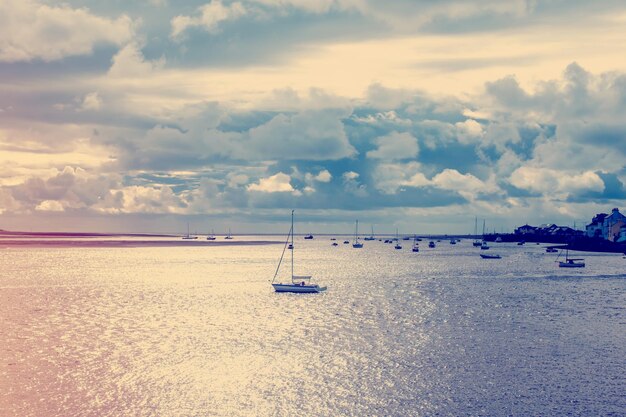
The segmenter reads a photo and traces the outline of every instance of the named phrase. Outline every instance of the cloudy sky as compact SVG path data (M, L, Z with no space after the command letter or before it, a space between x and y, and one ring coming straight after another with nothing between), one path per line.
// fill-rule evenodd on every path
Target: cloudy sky
M302 228L312 232L350 232L355 218L381 232L472 232L475 216L486 219L488 228L505 231L526 223L584 224L596 213L624 206L626 197L626 5L623 1L537 0L398 0L382 2L375 0L110 0L1 0L0 11L0 228L18 230L150 231L184 232L188 220L196 231L282 232L291 208L296 208Z

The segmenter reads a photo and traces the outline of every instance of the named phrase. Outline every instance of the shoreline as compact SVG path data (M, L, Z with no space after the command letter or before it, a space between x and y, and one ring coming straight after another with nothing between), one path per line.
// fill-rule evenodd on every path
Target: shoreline
M0 239L0 247L5 249L10 248L130 248L153 247L212 247L235 246L253 246L282 244L285 242L273 241L205 241L201 240L195 241L162 241L148 240L142 241L120 240L37 240L33 239L5 240Z

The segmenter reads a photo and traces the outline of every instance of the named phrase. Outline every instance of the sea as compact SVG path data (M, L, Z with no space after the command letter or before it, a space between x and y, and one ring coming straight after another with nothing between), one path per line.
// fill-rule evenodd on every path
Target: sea
M261 240L276 240L276 244L154 247L4 247L0 254L0 416L591 416L626 416L626 260L621 254L569 253L586 260L585 269L559 269L555 254L547 253L543 244L492 243L489 252L501 254L502 259L483 260L469 239L454 245L443 239L432 249L422 240L419 252L411 252L412 241L402 241L401 251L376 239L356 250L339 235L336 247L327 235L310 240L297 238L293 252L295 274L310 275L328 290L319 294L274 293L270 284L283 250L284 237L265 237ZM291 268L291 251L286 251L277 280L288 279ZM259 236L235 236L240 241L260 240Z

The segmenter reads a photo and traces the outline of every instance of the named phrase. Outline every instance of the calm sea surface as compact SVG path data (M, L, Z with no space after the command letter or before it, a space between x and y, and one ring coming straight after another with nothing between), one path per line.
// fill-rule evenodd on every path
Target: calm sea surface
M492 244L491 252L501 253L502 260L482 260L468 239L454 246L442 240L434 250L421 241L421 252L412 254L409 241L401 251L375 240L359 250L343 244L333 248L327 236L296 241L296 273L311 274L329 290L321 295L274 294L269 284L282 250L282 245L213 247L109 248L5 248L0 255L0 416L305 416L558 415L626 415L626 260L615 254L583 254L588 267L577 270L559 269L542 245Z

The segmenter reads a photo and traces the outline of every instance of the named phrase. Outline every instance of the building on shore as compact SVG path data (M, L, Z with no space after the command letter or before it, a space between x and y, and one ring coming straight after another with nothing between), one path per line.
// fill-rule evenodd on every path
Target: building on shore
M586 236L592 238L599 238L614 242L626 242L626 216L620 213L618 208L613 208L611 214L600 213L593 217L592 222L586 226Z
M576 237L581 236L584 232L565 226L559 226L555 224L544 224L537 227L526 224L515 229L514 234L523 236L534 237Z

